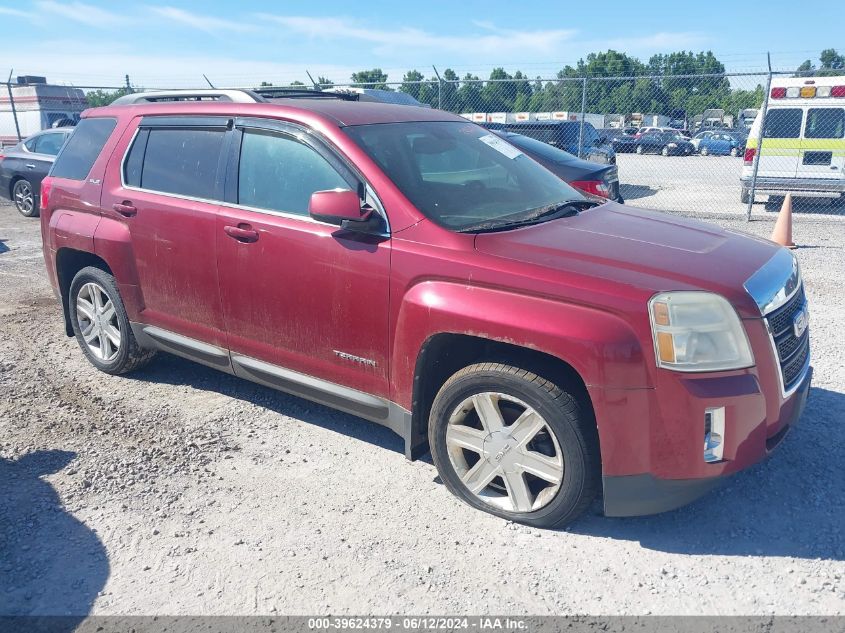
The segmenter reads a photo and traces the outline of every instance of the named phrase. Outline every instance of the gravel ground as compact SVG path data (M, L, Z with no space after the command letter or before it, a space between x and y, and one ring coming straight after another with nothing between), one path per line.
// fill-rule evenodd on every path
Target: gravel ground
M296 614L333 613L669 614L845 614L845 494L842 470L845 459L845 331L843 297L845 222L840 218L796 217L796 241L811 303L815 383L801 424L771 459L731 479L727 486L691 506L665 515L631 519L604 519L598 501L583 519L563 531L542 531L502 521L466 507L446 491L429 461L406 462L398 438L376 425L164 355L133 377L109 377L94 370L63 331L59 308L48 285L40 252L39 225L0 205L0 333L0 614ZM772 221L745 222L725 216L721 224L768 236Z
M731 215L745 215L748 206L740 202L740 178L743 162L742 157L693 155L686 157L665 157L658 155L638 155L630 153L616 154L622 194L628 204L649 208L700 214ZM845 203L824 198L797 198L794 202L794 209L806 214L845 216ZM754 217L772 217L775 213L765 209L766 195L758 195L752 212Z

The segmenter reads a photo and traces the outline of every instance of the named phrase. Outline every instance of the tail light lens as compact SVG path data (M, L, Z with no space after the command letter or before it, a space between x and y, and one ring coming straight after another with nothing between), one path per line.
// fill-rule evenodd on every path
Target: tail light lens
M744 165L752 165L753 163L756 152L756 148L746 148L744 155Z
M831 89L831 96L834 97L841 98L845 97L845 85L838 86L833 86Z
M52 185L50 178L46 176L42 181L40 189L40 202L39 207L42 212L46 212L48 208L49 198L50 193Z
M786 97L786 87L776 87L771 89L770 96L774 99L781 99Z
M591 180L589 181L574 181L570 182L571 185L587 193L605 198L608 198L610 193L610 188L605 182L598 180Z

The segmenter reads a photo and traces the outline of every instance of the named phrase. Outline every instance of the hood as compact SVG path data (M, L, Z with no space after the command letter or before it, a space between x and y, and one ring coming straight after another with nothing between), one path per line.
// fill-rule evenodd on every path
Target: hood
M750 276L771 258L780 247L769 241L702 222L650 210L629 207L610 202L574 216L510 231L478 234L474 245L479 252L562 272L597 278L639 290L649 295L667 290L706 290L726 296L744 317L760 317L759 309L742 286Z

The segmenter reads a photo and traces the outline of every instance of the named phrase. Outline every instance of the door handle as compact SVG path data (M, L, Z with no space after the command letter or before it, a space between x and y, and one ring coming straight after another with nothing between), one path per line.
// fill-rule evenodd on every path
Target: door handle
M248 224L240 224L237 226L228 225L223 227L226 234L240 242L247 243L256 242L259 238L259 233Z
M27 164L25 165L27 169L35 169L36 165L34 164Z
M137 215L137 208L129 201L125 201L122 203L115 203L112 208L117 212L125 217L131 217Z

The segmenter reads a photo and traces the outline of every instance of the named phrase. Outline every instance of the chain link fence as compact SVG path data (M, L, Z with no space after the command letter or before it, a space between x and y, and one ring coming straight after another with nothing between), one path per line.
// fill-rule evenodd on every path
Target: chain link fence
M349 90L396 103L416 103L453 112L481 125L535 138L596 165L596 169L615 164L618 171L619 191L626 204L692 214L765 214L779 209L786 191L795 195L794 210L799 213L845 214L845 99L830 93L830 86L845 84L845 77L796 78L793 72L768 71L710 74L607 76L536 78L508 77L500 79L444 78L418 81L271 86L275 89ZM72 88L57 86L56 102L81 112L83 94L93 105L108 91L133 91L127 76L124 85ZM12 96L14 84L0 84L0 117L5 121L16 108L17 120L36 103ZM0 135L14 143L15 130L5 122ZM812 99L803 89L819 85ZM42 128L54 122L42 120Z

